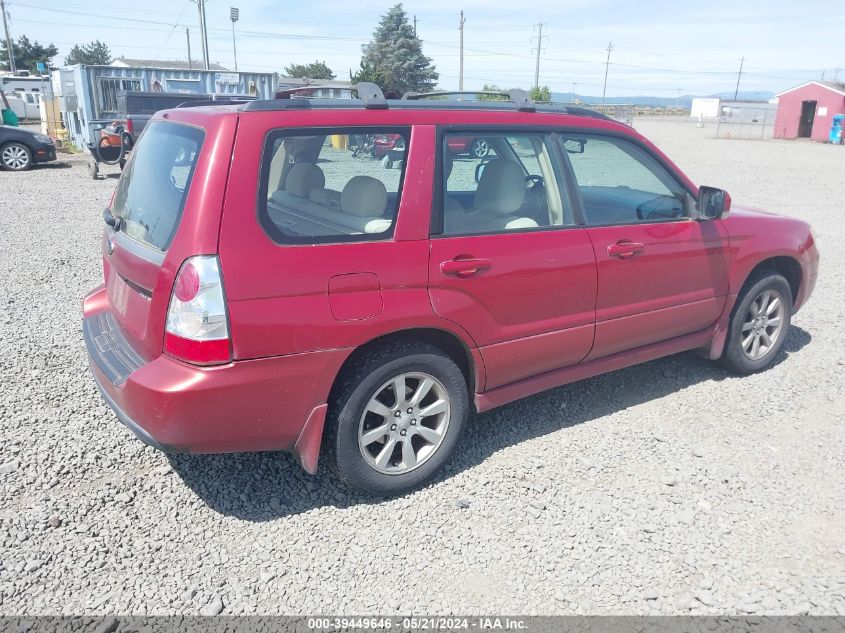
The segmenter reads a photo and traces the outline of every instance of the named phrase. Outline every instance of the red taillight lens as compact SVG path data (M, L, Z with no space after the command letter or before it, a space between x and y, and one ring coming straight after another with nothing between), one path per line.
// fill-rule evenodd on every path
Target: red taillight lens
M125 130L130 134L134 135L134 126L133 121L131 118L127 118L125 126Z
M217 256L196 256L184 261L175 281L168 311L164 345L166 352L177 358L196 364L216 364L228 362L231 358L231 350L226 302Z

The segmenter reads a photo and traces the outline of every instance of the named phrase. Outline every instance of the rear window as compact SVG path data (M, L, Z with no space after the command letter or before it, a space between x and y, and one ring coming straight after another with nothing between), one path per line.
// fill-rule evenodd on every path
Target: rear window
M267 233L276 243L309 244L323 242L369 241L388 239L392 236L399 205L404 174L405 156L409 146L410 132L409 128L332 128L272 132L266 140L259 192L259 220Z
M204 132L198 128L170 122L156 121L146 127L119 181L113 204L112 213L123 220L123 231L129 236L152 247L163 251L167 249L179 224L198 156L204 137Z

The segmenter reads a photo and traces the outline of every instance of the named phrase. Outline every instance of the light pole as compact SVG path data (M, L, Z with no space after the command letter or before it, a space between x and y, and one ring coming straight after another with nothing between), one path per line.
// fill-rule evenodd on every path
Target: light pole
M234 69L236 73L238 71L237 58L237 54L235 32L235 24L239 18L239 9L235 7L231 7L230 12L230 17L232 24L233 49L234 55Z

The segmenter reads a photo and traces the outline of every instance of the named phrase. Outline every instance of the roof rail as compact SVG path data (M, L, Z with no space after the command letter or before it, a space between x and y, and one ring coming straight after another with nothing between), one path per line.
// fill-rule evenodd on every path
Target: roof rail
M387 102L380 88L376 84L368 82L361 82L355 85L349 87L350 90L357 92L358 96L364 103L364 107L370 109L384 109L388 108ZM322 85L314 84L316 85L305 85L297 87L279 90L275 94L275 99L290 99L292 95L301 92L324 89L338 89L338 86Z
M410 100L427 99L432 97L436 97L458 95L492 96L504 97L517 106L518 111L529 112L536 111L535 104L526 91L519 89L513 89L506 91L439 91L423 93L407 92L402 97L403 100Z
M183 102L175 106L177 109L195 107L216 105L220 106L229 105L240 105L248 103L255 100L241 99L209 99L207 100L191 100Z

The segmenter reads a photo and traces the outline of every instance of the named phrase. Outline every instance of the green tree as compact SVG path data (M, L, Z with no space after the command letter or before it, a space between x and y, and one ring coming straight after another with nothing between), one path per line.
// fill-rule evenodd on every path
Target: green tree
M414 35L413 27L409 23L401 3L393 6L382 18L374 32L372 40L362 47L362 57L359 69L356 73L350 73L350 77L353 82L369 81L378 84L384 92L400 95L408 91L423 92L430 91L434 88L439 77L430 58L425 56L422 51L422 41Z
M331 80L336 76L330 68L326 65L325 61L315 61L307 64L292 64L284 68L285 76L293 78L301 78Z
M529 95L534 102L541 103L550 103L552 99L551 91L548 86L543 86L539 87L534 87L529 91Z
M489 84L485 83L480 91L485 92L502 92L503 90L495 84ZM482 94L478 96L479 100L482 100L486 101L491 100L500 101L506 98L495 95L484 95Z
M52 44L44 46L37 41L31 42L25 35L21 35L16 42L12 43L13 51L17 70L27 70L33 73L37 73L37 62L45 62L49 68L51 64L52 58L58 54L58 49ZM0 45L0 64L8 70L10 68L9 57L9 53L4 39Z
M96 39L88 44L81 44L74 45L69 54L65 59L65 65L83 64L90 65L108 65L112 60L112 55L108 45Z

